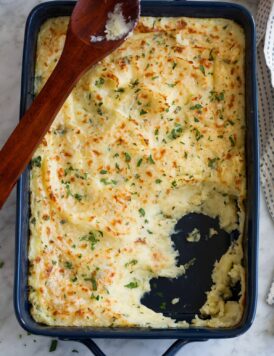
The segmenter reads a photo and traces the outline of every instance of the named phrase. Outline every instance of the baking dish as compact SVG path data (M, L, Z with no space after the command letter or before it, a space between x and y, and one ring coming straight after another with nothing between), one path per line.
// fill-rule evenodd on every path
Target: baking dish
M244 28L246 39L246 61L245 65L246 87L246 115L247 127L246 144L247 178L246 220L244 236L245 264L247 273L246 284L246 301L244 315L240 324L232 328L221 329L197 328L192 327L188 329L156 329L134 328L127 329L119 328L93 328L51 327L35 323L30 314L30 306L28 300L28 249L29 227L29 168L23 173L18 184L17 197L16 253L14 301L16 314L19 321L23 328L32 333L47 336L58 337L62 339L77 340L83 342L96 354L101 354L90 338L169 338L180 339L167 353L172 354L180 347L190 341L201 341L211 338L223 338L234 337L244 332L250 327L255 314L257 291L258 214L259 183L258 160L257 95L256 89L255 34L254 22L248 11L243 7L235 4L211 2L159 1L144 1L142 3L142 14L149 16L185 16L206 18L215 17L221 17L234 20ZM23 63L20 113L21 117L32 102L34 96L33 91L35 62L36 42L40 26L46 20L53 17L70 15L75 3L70 1L53 1L38 5L29 16L26 27Z

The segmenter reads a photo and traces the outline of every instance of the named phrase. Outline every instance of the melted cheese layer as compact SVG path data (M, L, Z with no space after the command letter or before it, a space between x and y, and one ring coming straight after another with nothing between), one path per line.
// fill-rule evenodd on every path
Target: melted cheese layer
M83 76L66 101L32 160L31 181L31 205L29 258L30 264L29 277L31 312L36 321L50 325L79 326L104 326L187 327L188 323L175 321L142 305L140 299L150 288L150 278L161 277L175 278L185 273L187 268L177 265L177 254L170 237L178 220L187 213L196 212L219 218L221 227L228 232L238 228L241 236L215 266L212 277L213 286L201 311L208 319L202 320L198 317L192 322L196 325L215 327L222 326L227 327L237 324L242 317L245 288L242 243L244 212L243 202L246 194L244 141L245 135L244 97L244 32L238 25L225 19L155 18L146 17L141 19L133 35L117 50ZM38 40L36 71L36 91L40 90L54 68L63 48L69 18L54 18L42 25ZM226 301L232 293L231 287L238 282L242 283L240 302Z

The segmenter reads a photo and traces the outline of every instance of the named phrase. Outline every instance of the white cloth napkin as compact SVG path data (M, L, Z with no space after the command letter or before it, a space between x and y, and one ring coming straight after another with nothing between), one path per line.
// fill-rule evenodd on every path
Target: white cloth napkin
M258 78L259 100L259 120L261 144L261 182L267 204L270 214L274 221L274 0L260 0L258 7L256 19L257 29L257 48L258 70L257 76ZM274 283L273 281L267 300L270 305L274 304Z

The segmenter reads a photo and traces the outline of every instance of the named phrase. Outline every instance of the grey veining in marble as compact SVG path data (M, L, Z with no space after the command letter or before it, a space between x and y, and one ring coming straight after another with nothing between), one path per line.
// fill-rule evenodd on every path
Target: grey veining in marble
M256 319L250 330L245 334L234 339L226 340L211 340L205 343L196 343L190 344L180 351L177 355L194 356L214 356L218 355L227 356L233 355L244 356L265 356L274 355L274 308L269 306L265 302L267 291L274 272L274 226L268 214L264 201L261 200L260 212L261 216L260 234L259 285L258 307ZM22 48L25 20L32 7L42 1L32 0L0 0L0 147L18 121ZM4 262L4 266L0 270L0 356L43 356L48 354L51 339L26 334L21 328L16 320L13 309L13 298L14 246L15 206L15 193L14 191L4 208L0 213L0 262ZM171 340L99 340L98 343L109 356L133 356L148 355L155 356L159 355L171 344ZM57 356L78 355L72 350L77 350L81 356L91 355L84 346L74 342L63 342L59 341L57 349L53 354ZM245 4L254 12L256 8L256 0L236 1Z

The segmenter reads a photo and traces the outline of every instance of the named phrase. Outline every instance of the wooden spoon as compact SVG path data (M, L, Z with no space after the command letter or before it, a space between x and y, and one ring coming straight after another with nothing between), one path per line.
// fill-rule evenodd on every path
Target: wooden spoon
M39 94L31 106L21 120L9 138L0 152L0 208L2 207L19 177L31 159L34 152L50 127L55 117L76 83L85 72L121 45L130 31L133 29L137 22L140 12L140 5L139 0L78 0L73 12L71 18L68 28L67 35L62 55L52 74ZM107 40L105 36L105 29L109 14L114 12L116 4L119 3L124 18L130 25L129 31L119 39L111 40ZM91 42L91 36L102 39L98 42Z

